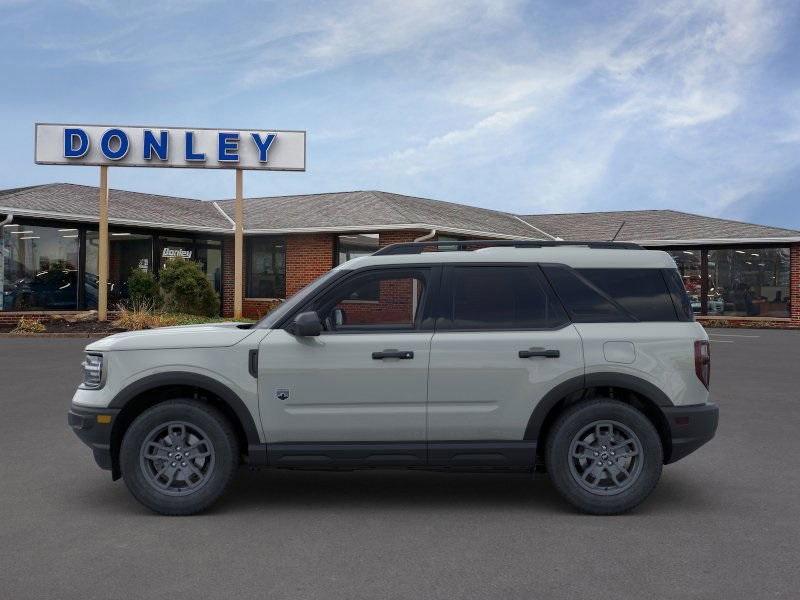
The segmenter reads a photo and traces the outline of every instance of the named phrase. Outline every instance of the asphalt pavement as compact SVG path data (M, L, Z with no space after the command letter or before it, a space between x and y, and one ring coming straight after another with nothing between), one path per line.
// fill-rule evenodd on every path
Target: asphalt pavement
M66 410L80 375L81 350L87 339L0 339L0 599L255 598L332 599L385 598L465 599L568 598L715 598L800 598L800 339L800 332L760 330L713 330L712 392L722 411L717 438L683 461L667 467L654 494L634 512L617 518L579 515L558 497L547 479L505 474L451 474L397 471L365 471L345 473L242 471L226 497L208 513L192 517L163 517L152 514L131 497L124 485L96 467L89 451L66 426Z

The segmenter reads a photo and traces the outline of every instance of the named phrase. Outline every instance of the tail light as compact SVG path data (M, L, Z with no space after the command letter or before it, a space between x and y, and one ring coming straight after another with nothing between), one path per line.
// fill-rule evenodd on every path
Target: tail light
M709 341L705 340L698 340L694 342L694 358L696 375L707 389L709 388L711 362Z

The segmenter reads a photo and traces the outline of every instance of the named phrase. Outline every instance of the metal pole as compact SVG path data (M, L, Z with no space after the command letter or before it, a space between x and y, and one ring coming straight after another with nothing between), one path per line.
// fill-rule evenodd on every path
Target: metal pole
M234 281L234 319L242 318L243 294L243 226L244 220L243 197L243 171L240 169L236 169L235 225Z
M98 321L107 321L108 278L109 268L109 244L108 215L109 199L107 166L100 166L99 217L99 241L98 264L98 300L97 304L98 314Z

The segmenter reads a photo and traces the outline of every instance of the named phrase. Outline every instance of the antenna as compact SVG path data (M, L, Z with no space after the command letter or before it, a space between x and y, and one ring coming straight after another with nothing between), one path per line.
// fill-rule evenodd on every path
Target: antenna
M625 225L627 220L623 220L620 225L613 237L608 241L615 241L621 231Z

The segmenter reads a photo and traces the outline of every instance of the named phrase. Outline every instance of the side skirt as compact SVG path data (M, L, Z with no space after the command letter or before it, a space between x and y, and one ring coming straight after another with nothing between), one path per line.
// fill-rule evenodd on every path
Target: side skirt
M537 442L528 440L517 441L446 441L424 442L377 442L331 443L299 442L266 444L265 462L269 467L312 469L406 468L430 469L485 470L533 470ZM255 448L250 446L251 457Z

